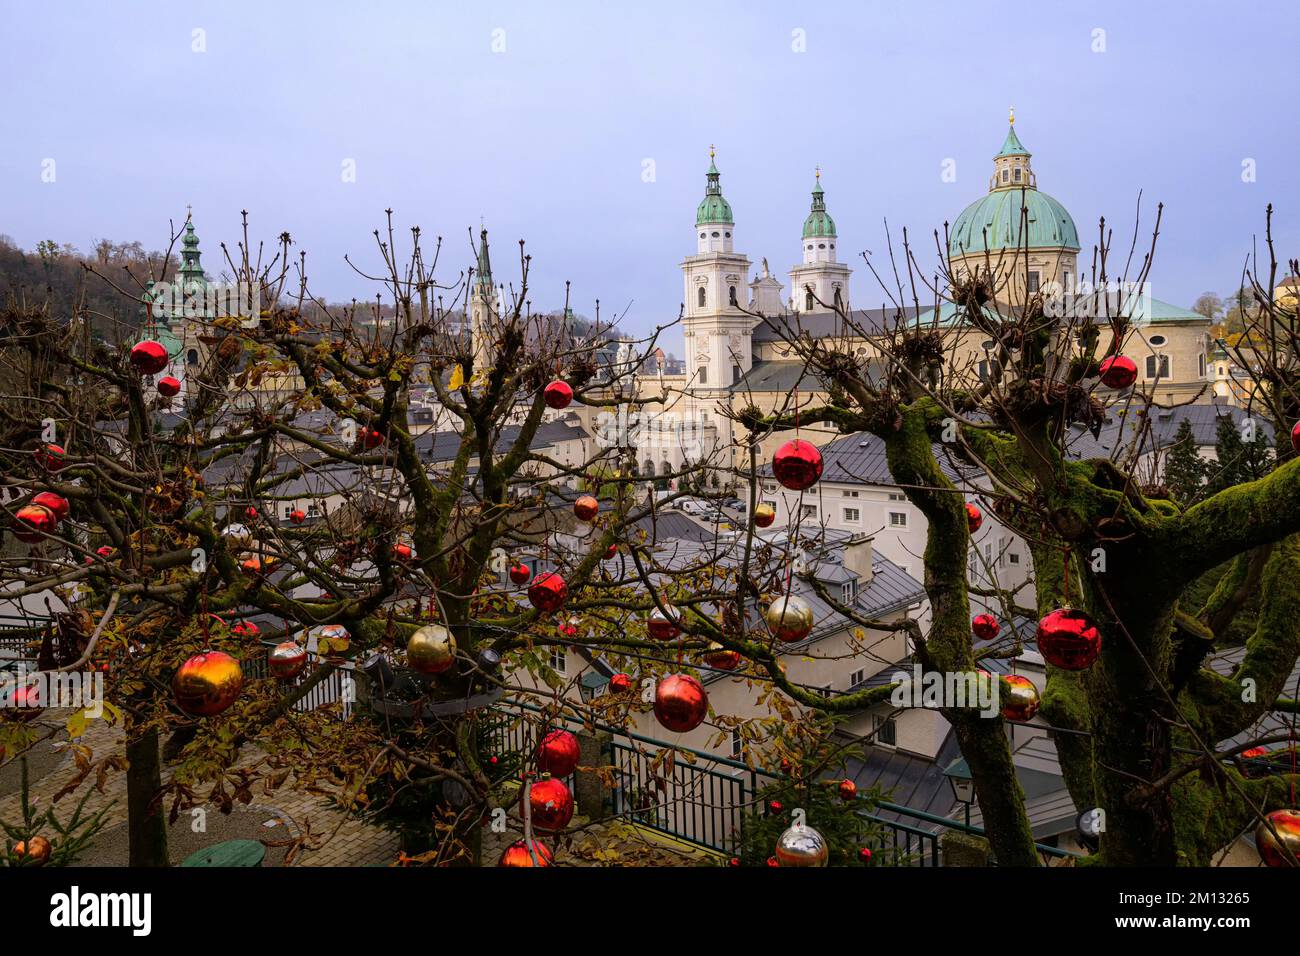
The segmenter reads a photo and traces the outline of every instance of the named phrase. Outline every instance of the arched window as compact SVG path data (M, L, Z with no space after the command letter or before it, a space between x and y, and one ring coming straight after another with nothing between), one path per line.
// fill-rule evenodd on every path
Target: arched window
M1021 181L1021 167L1016 167L1013 174L1013 178L1016 183Z
M729 287L729 304L732 306L738 306L735 285Z
M706 305L706 289L702 284L697 291L698 306L702 308Z
M643 469L643 475L646 477L653 478L656 474L656 465L654 461L648 458L645 461Z
M198 353L196 349L192 348L187 352L186 363L191 366L197 365L199 361Z
M1003 183L1008 182L1009 178L1009 171L1004 168L1001 173L1001 179Z
M834 306L838 309L842 309L841 289L837 286L834 291Z
M807 290L805 302L806 304L805 311L811 311L814 309L814 295L811 290Z

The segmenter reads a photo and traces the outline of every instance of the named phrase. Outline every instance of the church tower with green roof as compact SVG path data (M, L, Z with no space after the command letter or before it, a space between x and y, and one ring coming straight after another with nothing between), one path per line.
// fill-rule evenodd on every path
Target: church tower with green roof
M802 262L790 269L791 288L789 305L791 310L804 313L830 311L836 308L846 311L849 307L849 279L852 269L837 260L837 232L835 222L827 210L824 193L820 180L820 169L816 169L809 214L804 221L801 239Z

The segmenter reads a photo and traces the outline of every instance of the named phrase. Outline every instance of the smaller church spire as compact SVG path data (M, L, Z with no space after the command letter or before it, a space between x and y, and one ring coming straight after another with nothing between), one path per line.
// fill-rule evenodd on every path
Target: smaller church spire
M479 286L490 289L493 285L490 263L487 228L481 228L480 241L477 258L477 282Z

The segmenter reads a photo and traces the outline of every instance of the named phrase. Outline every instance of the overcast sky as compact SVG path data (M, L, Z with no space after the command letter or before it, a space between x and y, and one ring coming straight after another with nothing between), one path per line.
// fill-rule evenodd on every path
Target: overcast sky
M886 219L896 238L906 226L929 265L935 261L931 233L984 193L1012 104L1041 187L1072 211L1083 242L1082 269L1104 214L1126 252L1142 191L1141 249L1146 247L1157 201L1166 204L1152 285L1155 296L1186 306L1202 291L1233 289L1272 202L1280 255L1300 256L1296 42L1300 4L1098 3L538 3L234 2L40 3L0 0L0 82L6 105L0 164L0 229L26 248L47 237L86 249L99 237L165 246L169 217L181 221L191 202L210 274L219 270L218 243L237 239L240 209L250 211L255 235L269 239L286 229L306 251L313 289L330 300L373 294L342 257L376 268L372 233L392 206L398 225L445 237L447 279L468 263L468 228L488 225L497 279L518 280L515 242L525 237L533 258L533 303L544 310L560 306L569 279L578 312L625 310L630 332L675 318L682 294L679 261L689 252L711 142L737 222L737 248L787 281L818 163L844 258L854 259L853 304L879 305L882 294L857 254L866 249L884 266Z

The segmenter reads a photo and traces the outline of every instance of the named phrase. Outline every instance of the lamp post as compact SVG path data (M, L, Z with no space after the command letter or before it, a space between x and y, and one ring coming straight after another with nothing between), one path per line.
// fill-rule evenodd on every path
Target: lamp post
M964 805L966 826L970 828L970 818L971 806L975 799L975 791L972 776L968 765L964 758L957 758L944 771L944 775L948 780L956 799Z
M607 677L595 671L589 671L580 678L579 689L582 700L587 703L604 693L609 681Z

